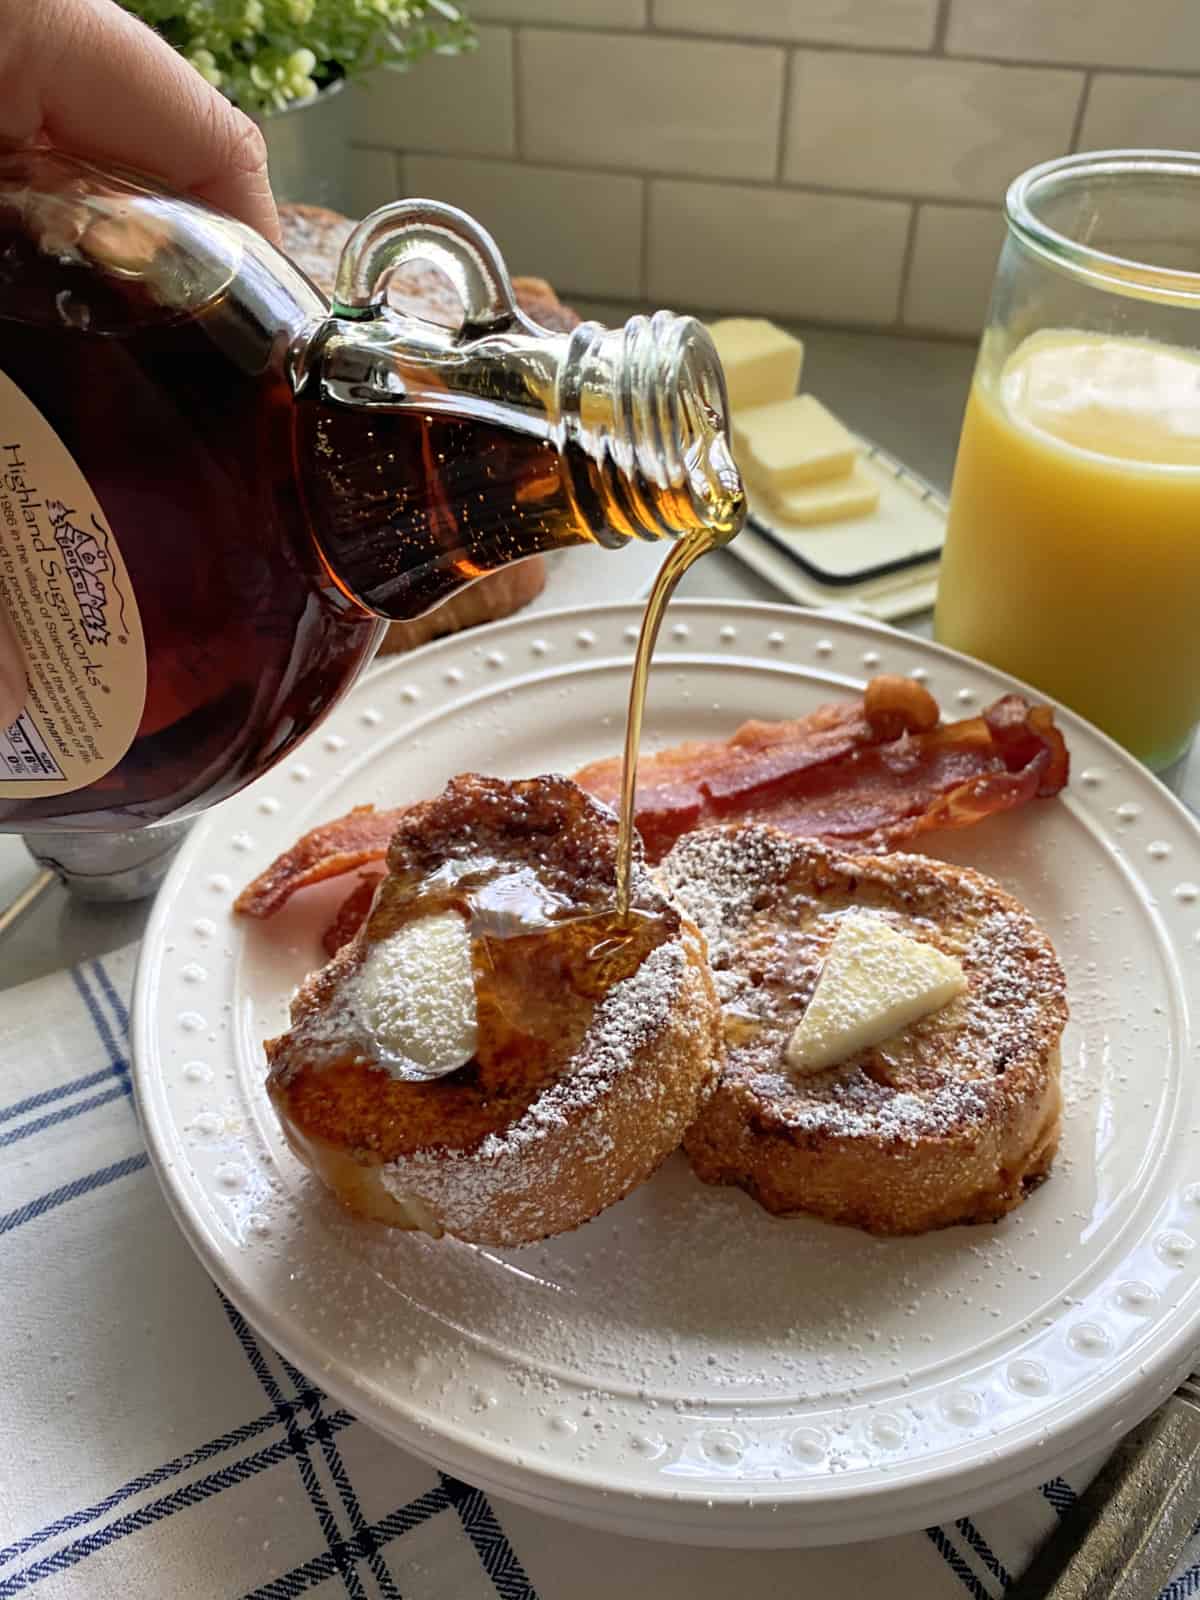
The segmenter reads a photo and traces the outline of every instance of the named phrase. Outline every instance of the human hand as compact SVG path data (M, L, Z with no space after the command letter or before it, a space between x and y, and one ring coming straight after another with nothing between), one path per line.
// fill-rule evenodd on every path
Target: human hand
M194 195L234 215L278 243L278 221L268 179L265 146L260 130L212 87L161 38L111 0L0 0L0 149L45 142L72 153L159 175L169 187ZM20 647L0 612L0 729L10 725L25 699L25 672Z
M111 0L0 0L0 146L16 147L43 141L70 153L119 164L161 177L169 187L194 195L234 215L278 243L278 221L268 179L265 144L258 127L234 107L158 35Z

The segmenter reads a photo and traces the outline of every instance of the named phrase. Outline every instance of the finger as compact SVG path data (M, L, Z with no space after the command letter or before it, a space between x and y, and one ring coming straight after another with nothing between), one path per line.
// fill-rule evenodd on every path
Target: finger
M0 604L0 730L9 727L23 707L27 694L26 675L23 654Z
M278 220L268 180L265 145L259 130L159 36L111 0L38 0L34 9L27 0L0 0L0 140L20 144L43 135L63 150L156 173L171 187L193 194L235 215L278 243Z

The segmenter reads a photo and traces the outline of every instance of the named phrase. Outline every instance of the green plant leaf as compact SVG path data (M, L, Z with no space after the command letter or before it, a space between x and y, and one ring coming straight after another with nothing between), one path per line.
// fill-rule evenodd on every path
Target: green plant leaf
M429 54L450 55L473 49L478 44L472 25L460 6L448 0L121 0L124 8L150 25L237 105L251 115L262 116L309 97L336 79L357 77L379 65L405 69ZM300 69L308 60L297 53L309 50L316 59L307 72Z

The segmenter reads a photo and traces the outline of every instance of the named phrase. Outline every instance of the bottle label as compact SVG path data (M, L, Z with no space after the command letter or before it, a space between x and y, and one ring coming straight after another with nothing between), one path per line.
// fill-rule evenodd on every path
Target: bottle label
M68 794L92 784L116 766L133 741L144 710L146 691L146 651L140 616L127 569L94 492L61 439L23 392L0 370L0 607L7 615L23 652L28 685L26 705L15 723L0 732L0 799L12 801Z

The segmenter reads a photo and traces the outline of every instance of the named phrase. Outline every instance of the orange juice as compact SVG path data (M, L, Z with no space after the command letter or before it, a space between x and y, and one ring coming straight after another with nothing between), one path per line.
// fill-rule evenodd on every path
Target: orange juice
M986 349L969 401L958 455L936 612L936 638L1022 678L1088 717L1152 767L1160 770L1182 754L1200 717L1200 354L1149 340L1049 329L1023 341L996 376L987 373Z

